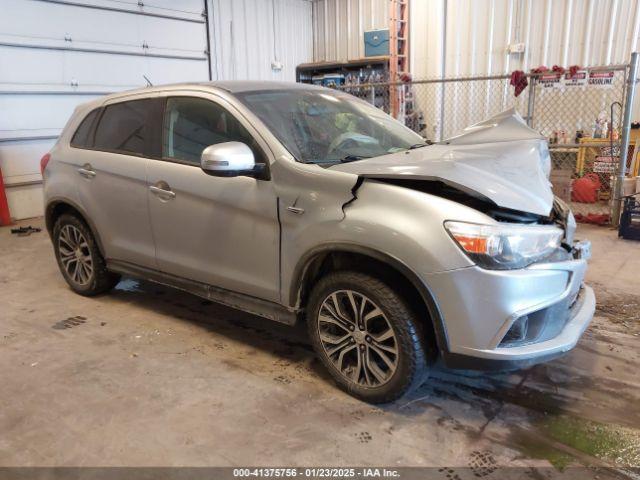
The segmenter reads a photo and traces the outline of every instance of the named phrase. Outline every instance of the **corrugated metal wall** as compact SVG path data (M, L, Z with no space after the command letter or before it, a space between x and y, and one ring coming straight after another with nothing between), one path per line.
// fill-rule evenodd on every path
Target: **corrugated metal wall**
M313 42L314 48L313 55L314 61L330 61L360 58L364 56L363 31L388 28L388 0L313 0Z
M627 62L631 52L639 47L640 25L640 2L636 0L410 0L412 69L415 77L440 76L444 50L446 76L507 73L515 69L525 70L542 65L601 65ZM363 56L363 31L388 27L388 0L313 0L313 23L314 57L315 61L355 59ZM525 43L525 54L509 54L506 49L511 43ZM442 44L445 27L445 4L446 8L446 42Z
M516 69L526 70L542 65L602 65L628 62L631 52L637 49L640 33L640 3L636 0L413 0L411 4L412 48L412 71L416 77L431 77L442 75L442 37L445 26L444 13L446 5L445 75L450 76L508 73ZM523 42L526 52L508 54L508 45Z
M507 74L515 70L528 70L539 66L604 65L628 63L632 52L640 49L640 2L636 0L414 0L411 5L412 46L412 71L415 78L439 77L444 76L473 76L489 74ZM508 53L508 46L519 43L524 43L525 53ZM637 96L633 109L633 119L640 119L640 100ZM446 42L441 41L446 30Z
M640 0L410 0L411 69L414 79L495 74L507 74L515 70L528 70L539 66L602 65L628 63L631 52L640 49ZM363 31L388 27L388 0L314 0L313 7L314 60L318 61L355 59L363 56ZM508 53L509 45L524 43L524 53ZM640 97L634 106L634 119L640 119Z
M297 64L311 61L313 49L312 28L312 2L305 0L209 0L212 18L210 22L213 64L212 75L214 79L253 79L294 81ZM271 68L274 61L280 62L284 68L278 70Z

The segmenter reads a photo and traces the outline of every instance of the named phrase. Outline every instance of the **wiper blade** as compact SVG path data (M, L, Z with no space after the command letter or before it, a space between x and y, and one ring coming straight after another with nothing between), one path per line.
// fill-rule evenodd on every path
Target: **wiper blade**
M366 156L352 155L348 155L340 159L341 164L342 163L346 163L359 160L365 159L371 157Z
M343 159L325 160L305 161L299 163L314 165L334 165L340 163L347 163L351 161L359 160L361 158L353 158L353 160L350 156L348 159Z
M425 140L427 141L424 143L420 143L412 145L409 148L409 150L415 149L427 146L433 145L435 143L429 140Z

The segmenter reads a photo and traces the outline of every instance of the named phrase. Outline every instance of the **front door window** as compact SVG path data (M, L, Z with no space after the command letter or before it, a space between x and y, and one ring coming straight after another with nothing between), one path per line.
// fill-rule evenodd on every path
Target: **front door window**
M257 163L264 163L264 157L254 139L235 117L219 105L205 99L194 97L173 97L168 99L165 112L163 138L163 158L191 164L199 165L202 151L210 145L233 141L245 143L253 150Z

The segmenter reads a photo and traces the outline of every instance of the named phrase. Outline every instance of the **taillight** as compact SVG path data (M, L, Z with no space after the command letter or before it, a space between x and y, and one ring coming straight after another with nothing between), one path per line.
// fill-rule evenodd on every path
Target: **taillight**
M41 173L44 177L44 172L51 157L49 153L47 153L41 158L40 163L40 167Z

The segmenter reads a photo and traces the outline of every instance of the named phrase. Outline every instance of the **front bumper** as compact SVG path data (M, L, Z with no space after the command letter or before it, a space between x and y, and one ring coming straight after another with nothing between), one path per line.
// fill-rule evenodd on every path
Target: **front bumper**
M535 364L545 362L560 356L572 349L588 326L593 316L595 309L595 296L591 287L584 286L574 308L573 314L559 335L552 339L519 347L499 348L492 350L480 350L467 354L448 353L443 355L444 364L450 368L481 370L509 370L525 368Z
M438 306L444 325L444 338L439 338L443 358L446 365L455 368L493 369L507 369L520 368L545 361L558 356L573 348L593 317L595 309L595 296L591 288L583 284L587 261L578 259L545 264L537 264L521 270L507 271L486 270L474 267L428 275L425 282L429 287ZM529 318L540 318L551 327L527 341L509 345L504 342L506 334L518 319L525 316Z

